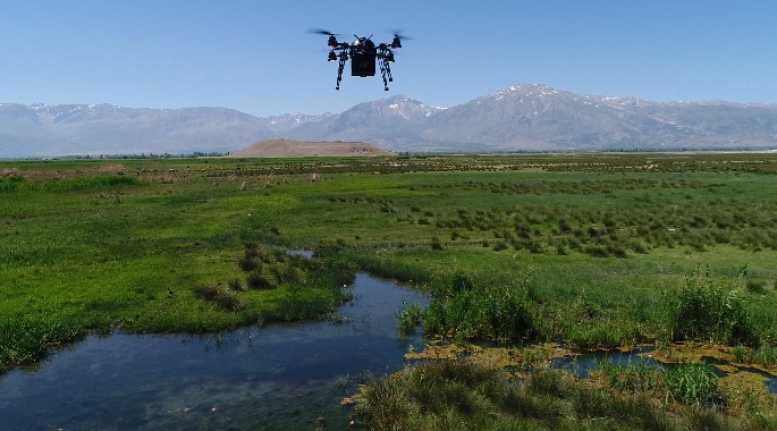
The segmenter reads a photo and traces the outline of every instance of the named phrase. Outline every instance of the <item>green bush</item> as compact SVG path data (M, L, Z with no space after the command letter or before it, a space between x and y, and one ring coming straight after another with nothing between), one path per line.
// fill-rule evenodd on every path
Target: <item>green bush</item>
M674 340L700 340L733 344L741 344L751 346L758 345L760 341L756 333L750 316L745 308L743 300L735 289L728 289L715 282L710 278L709 274L699 272L693 276L688 278L684 287L670 306L670 326Z

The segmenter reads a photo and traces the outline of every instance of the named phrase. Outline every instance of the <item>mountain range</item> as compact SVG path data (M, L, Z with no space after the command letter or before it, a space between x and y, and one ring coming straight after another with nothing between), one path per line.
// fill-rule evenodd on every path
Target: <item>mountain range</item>
M259 117L231 109L205 107L173 109L126 108L108 104L90 105L41 105L0 104L0 157L48 156L78 154L99 154L225 152L237 150L262 139L281 138L308 140L356 140L368 142L393 151L581 151L614 150L739 149L777 148L777 105L747 104L728 102L656 102L630 97L584 96L538 84L518 84L459 105L443 108L430 106L406 96L395 96L357 105L339 114L328 113L317 115L298 113Z

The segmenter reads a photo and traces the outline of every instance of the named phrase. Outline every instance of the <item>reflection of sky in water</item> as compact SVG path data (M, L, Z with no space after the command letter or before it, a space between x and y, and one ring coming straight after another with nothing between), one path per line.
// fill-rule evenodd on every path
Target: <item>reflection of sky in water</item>
M767 381L767 385L770 391L777 394L777 377L772 377Z
M262 328L244 328L218 336L116 334L106 337L91 337L51 357L36 371L16 370L0 377L0 416L3 430L53 429L133 429L218 428L287 429L292 425L309 426L316 417L323 416L332 429L342 429L348 413L339 407L339 400L353 391L356 383L369 374L381 374L401 368L409 344L420 346L420 337L400 338L397 332L396 314L406 303L427 303L423 294L361 273L353 284L354 301L341 307L340 314L348 319L345 323L324 322L272 325Z
M552 368L566 370L581 378L588 378L591 372L597 369L602 362L607 362L614 365L624 366L633 365L645 365L653 367L658 367L662 366L658 362L651 358L639 356L645 350L637 350L629 352L599 352L586 354L573 357L569 357L553 359L551 363Z

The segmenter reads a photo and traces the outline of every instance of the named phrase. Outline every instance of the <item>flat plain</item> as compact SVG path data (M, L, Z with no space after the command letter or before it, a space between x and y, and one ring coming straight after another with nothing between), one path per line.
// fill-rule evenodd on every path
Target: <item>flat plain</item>
M403 281L430 293L433 302L426 310L408 310L399 317L401 329L411 331L419 323L434 343L517 349L513 359L524 365L537 358L528 353L548 346L574 353L652 346L657 352L714 350L719 360L756 368L768 376L777 371L777 154L642 154L452 155L355 158L0 161L0 371L37 363L51 351L95 332L213 332L260 323L325 318L350 296L344 286L358 269ZM703 429L704 424L756 429L775 428L775 396L758 390L740 397L721 389L691 390L676 381L705 382L706 372L687 367L687 375L649 376L660 384L637 390L622 381L637 371L603 369L597 388L608 399L591 399L590 385L547 370L529 372L530 386L514 390L493 367L459 359L409 369L366 386L358 404L364 422L374 429L459 429L480 429L488 423L496 429L590 428L625 429ZM641 400L629 408L659 412L638 422L618 416L626 400ZM283 249L315 249L319 258L313 261L287 256ZM428 393L420 395L417 380L424 371L429 375ZM599 403L600 411L580 403Z

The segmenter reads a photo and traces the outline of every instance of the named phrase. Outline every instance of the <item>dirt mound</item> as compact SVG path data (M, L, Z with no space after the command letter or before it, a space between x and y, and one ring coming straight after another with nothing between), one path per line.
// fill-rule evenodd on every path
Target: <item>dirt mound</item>
M232 157L280 157L289 156L293 157L312 156L383 156L393 154L366 143L358 142L330 141L323 142L298 141L281 139L269 140L261 141L246 148L232 153Z

